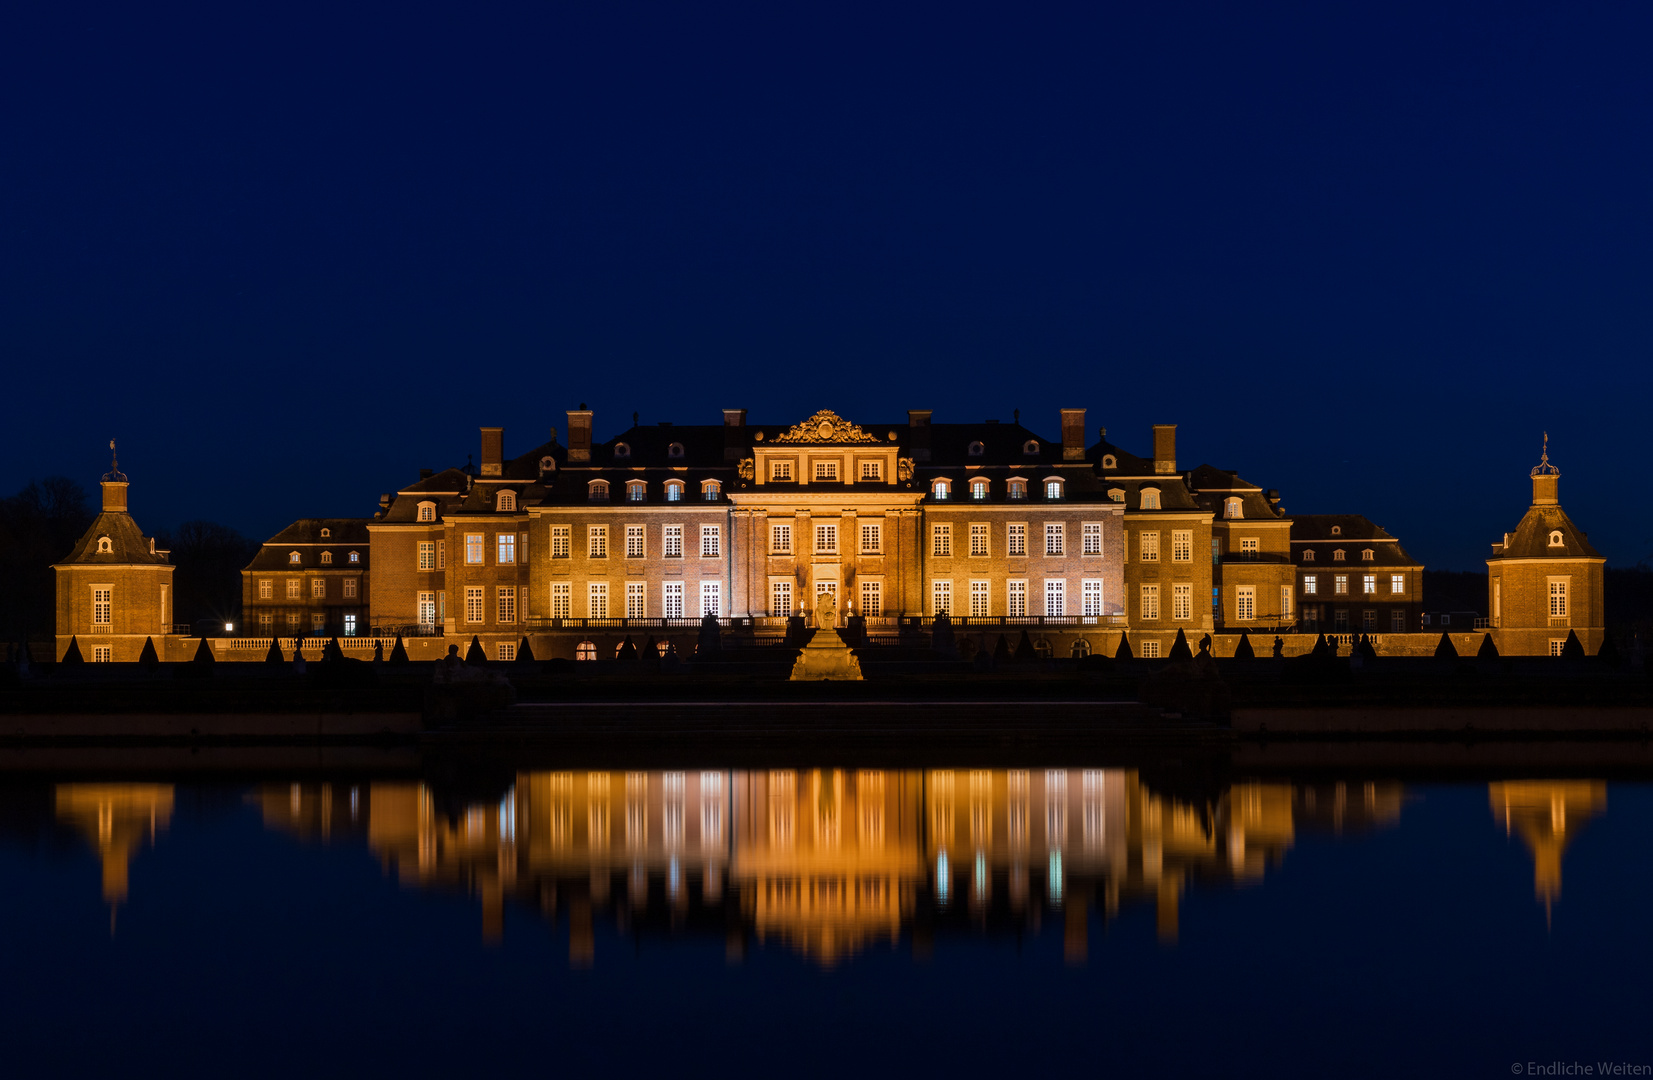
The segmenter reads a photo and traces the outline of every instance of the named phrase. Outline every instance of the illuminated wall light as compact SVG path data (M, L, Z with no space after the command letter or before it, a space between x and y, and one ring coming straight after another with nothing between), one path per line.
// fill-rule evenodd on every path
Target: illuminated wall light
M950 883L950 870L947 854L943 852L938 856L936 872L936 892L938 905L945 906L948 902Z

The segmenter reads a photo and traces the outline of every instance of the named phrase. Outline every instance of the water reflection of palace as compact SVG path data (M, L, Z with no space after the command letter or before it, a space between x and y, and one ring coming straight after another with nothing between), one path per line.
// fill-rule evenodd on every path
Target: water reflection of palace
M1548 918L1561 893L1562 857L1566 846L1588 820L1606 810L1606 785L1603 781L1577 780L1573 781L1516 781L1489 784L1489 798L1495 819L1505 828L1506 836L1517 832L1534 856L1534 889L1536 897L1543 903Z
M161 784L71 784L58 784L55 789L55 812L58 819L72 826L94 843L101 863L103 898L113 906L127 896L129 866L139 849L147 843L153 845L159 832L169 825L174 803L174 786Z

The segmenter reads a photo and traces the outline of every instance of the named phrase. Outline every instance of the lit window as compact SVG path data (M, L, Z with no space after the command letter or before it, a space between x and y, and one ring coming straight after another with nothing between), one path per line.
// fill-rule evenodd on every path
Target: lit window
M551 558L556 559L570 558L571 553L571 530L569 526L551 526Z
M626 486L627 500L631 502L641 502L645 500L646 494L646 483L642 481L629 481Z
M1025 500L1027 491L1025 480L1017 479L1012 479L1007 482L1006 494L1008 498L1012 500Z
M790 461L773 461L771 465L770 480L775 481L787 482L792 480L792 465Z
M1087 523L1082 525L1082 551L1084 555L1102 555L1102 523Z
M790 616L792 612L792 581L776 581L771 583L771 595L770 614L775 617L783 617Z
M343 596L346 598L356 598L358 595L358 578L345 578L343 581Z
M837 554L837 526L833 524L817 524L815 528L815 552L825 554Z
M1026 523L1012 523L1007 525L1007 553L1012 556L1026 556Z
M932 581L932 615L951 614L952 581L944 579L937 579Z
M1240 543L1240 549L1242 556L1255 557L1259 552L1259 538L1241 538Z
M348 556L348 562L352 564L359 564L360 560L359 552L355 551L351 551Z
M985 523L973 523L969 525L970 533L970 555L976 557L981 557L989 555L989 525Z
M510 491L501 491L498 495L496 501L496 509L503 512L514 512L516 508L516 497L514 492Z
M876 460L869 460L861 462L861 480L870 480L875 481L881 479L881 463Z
M644 527L640 525L627 525L625 529L625 557L629 559L639 559L644 557Z
M970 597L970 617L986 617L990 615L990 582L983 580L974 580L969 583Z
M588 496L590 501L597 502L607 502L610 496L609 486L606 481L597 480L590 482L588 489Z
M1044 528L1045 538L1045 556L1060 556L1065 554L1065 527L1063 523L1046 523Z
M1157 584L1143 584L1140 588L1140 618L1146 621L1159 620L1159 588Z
M1228 519L1240 519L1242 516L1242 502L1238 497L1225 499L1224 512L1224 517Z
M663 601L663 615L668 618L684 618L684 583L679 582L667 582L662 585Z
M419 504L418 509L418 521L423 522L431 522L435 520L435 507L434 503L424 502Z
M516 533L499 533L497 537L497 564L502 565L511 565L515 563L516 545Z
M933 526L932 533L932 555L938 557L947 557L951 555L951 526L946 524L938 524Z
M1188 563L1192 561L1192 531L1172 531L1172 562Z
M1150 488L1143 488L1140 493L1140 510L1155 510L1160 509L1160 493L1158 489Z
M422 571L434 570L436 561L436 544L433 540L417 543L417 568Z
M701 609L700 615L717 617L721 615L721 583L714 581L702 581L700 587Z
M1239 621L1252 621L1255 616L1255 588L1251 586L1241 586L1236 588L1236 616Z
M638 619L646 617L646 584L642 582L627 582L625 587L626 593L626 619Z
M861 583L861 615L868 617L878 617L882 614L881 591L881 581L863 579Z
M293 565L298 565L301 561L301 557L299 552L295 550L289 553L289 563Z
M869 522L865 521L860 525L861 554L881 554L881 523L874 521Z
M1173 584L1173 620L1187 620L1191 618L1192 596L1192 585L1187 583Z
M664 486L665 497L667 502L679 502L683 501L684 487L680 482L674 481L669 481Z
M1548 583L1549 605L1549 616L1554 617L1568 617L1568 579L1550 579Z
M838 463L834 461L816 461L814 468L814 480L819 481L836 481L838 477Z
M484 619L484 590L481 586L467 587L465 591L465 600L466 622L473 624L483 623Z
M600 525L588 526L588 557L594 559L607 559L607 526Z
M608 617L608 586L606 582L588 582L588 617L602 619Z
M1060 617L1065 616L1065 579L1046 579L1045 584L1045 616L1050 617Z
M1103 613L1103 581L1099 579L1084 579L1082 583L1082 615L1088 617L1100 617Z
M516 591L515 587L502 586L497 589L497 621L501 623L514 623L516 619Z
M1027 613L1027 582L1023 580L1012 580L1007 582L1007 615L1013 617L1025 617Z
M273 583L271 579L260 579L258 583L259 599L271 599L273 596Z
M311 582L311 597L314 599L325 599L327 594L326 585L326 580L322 578L314 578Z
M1155 531L1144 531L1139 534L1139 545L1140 561L1149 562L1156 562L1159 558L1159 533Z
M576 651L576 660L580 661L595 662L597 658L595 645L593 641L589 640L583 640L578 643Z
M551 583L551 616L555 618L569 618L571 611L571 583Z
M976 479L971 482L970 489L972 499L976 501L985 501L989 498L990 488L988 481L981 479Z
M1340 595L1346 595L1348 592L1348 575L1336 575L1334 579L1334 593Z
M1051 479L1046 481L1044 486L1045 496L1048 500L1060 500L1063 496L1063 485L1061 480Z
M1401 594L1405 592L1405 578L1403 574L1393 574L1391 577L1391 594Z
M703 484L702 491L704 501L717 501L721 496L721 485L715 481L708 481Z
M721 530L719 525L702 525L701 530L701 547L700 554L702 558L721 558Z
M483 550L484 538L483 534L466 534L465 538L466 550L466 564L479 565L484 562L484 555Z
M946 501L949 497L949 483L945 480L936 480L933 485L932 490L933 498L939 501Z
M286 596L290 599L297 599L301 597L302 581L297 578L292 578L287 580L286 585Z
M792 524L785 522L772 522L770 532L771 536L770 545L770 553L783 555L792 553Z
M92 625L97 626L112 626L112 588L93 588L92 593Z
M514 661L516 657L517 643L501 642L496 645L496 654L499 661L508 662Z
M1304 575L1303 582L1303 590L1306 595L1317 595L1317 575Z

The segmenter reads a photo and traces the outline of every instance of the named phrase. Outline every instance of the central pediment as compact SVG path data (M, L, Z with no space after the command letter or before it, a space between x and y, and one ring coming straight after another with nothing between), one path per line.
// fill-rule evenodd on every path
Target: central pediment
M773 442L777 444L879 444L883 441L851 422L846 420L829 410L821 410L806 420L775 436Z

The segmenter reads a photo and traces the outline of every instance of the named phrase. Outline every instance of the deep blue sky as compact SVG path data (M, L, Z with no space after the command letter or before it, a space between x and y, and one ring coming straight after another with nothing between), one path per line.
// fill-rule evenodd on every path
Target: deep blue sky
M0 16L0 380L0 492L57 471L94 485L118 436L139 522L150 532L203 516L264 536L296 516L370 514L379 493L476 451L478 425L505 424L508 453L528 449L582 400L596 408L599 438L642 418L715 423L723 406L778 424L823 407L874 423L930 407L938 420L1022 417L1054 437L1057 408L1082 404L1115 441L1146 453L1150 423L1177 422L1183 464L1209 461L1283 492L1287 511L1366 512L1434 568L1472 568L1525 508L1541 430L1550 430L1565 506L1614 564L1653 556L1653 511L1621 487L1644 453L1653 308L1653 9L1644 4L1476 4L648 5L609 1L566 5L10 4Z

